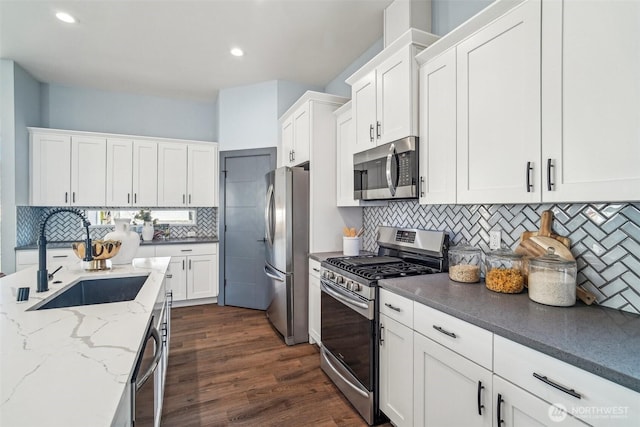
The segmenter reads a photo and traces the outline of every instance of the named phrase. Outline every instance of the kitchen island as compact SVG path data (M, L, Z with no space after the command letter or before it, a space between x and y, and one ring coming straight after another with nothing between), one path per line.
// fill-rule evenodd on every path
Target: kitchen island
M113 424L122 401L127 403L132 372L155 307L165 296L164 276L170 261L170 257L134 259L131 265L114 266L111 270L88 272L81 269L79 263L64 266L49 283L49 291L36 294L36 268L32 267L0 279L0 379L0 426L108 426ZM149 275L134 300L130 301L34 311L30 309L80 279L114 278ZM29 301L16 302L18 287L30 287Z

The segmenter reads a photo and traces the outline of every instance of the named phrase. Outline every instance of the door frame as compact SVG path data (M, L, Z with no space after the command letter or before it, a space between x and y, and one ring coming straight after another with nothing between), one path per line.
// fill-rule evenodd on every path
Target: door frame
M218 215L219 259L219 280L218 305L225 306L225 259L226 255L225 236L224 228L226 223L225 212L226 190L226 171L224 167L227 158L238 157L269 156L270 166L270 171L277 167L277 147L267 147L263 148L236 150L220 151L219 156L219 196Z

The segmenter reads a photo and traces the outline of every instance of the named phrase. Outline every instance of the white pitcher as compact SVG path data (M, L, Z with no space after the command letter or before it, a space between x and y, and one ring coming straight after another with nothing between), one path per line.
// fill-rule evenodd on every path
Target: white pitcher
M136 255L140 242L140 238L139 234L129 229L130 220L126 218L115 218L115 231L110 232L105 235L104 239L120 240L122 243L119 252L111 260L113 265L120 264L129 264Z

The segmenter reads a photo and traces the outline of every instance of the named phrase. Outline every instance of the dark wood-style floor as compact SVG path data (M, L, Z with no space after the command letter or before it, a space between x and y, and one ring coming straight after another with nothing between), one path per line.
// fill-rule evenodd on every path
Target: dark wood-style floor
M162 426L367 426L357 413L319 367L319 353L316 346L307 344L286 346L267 321L264 312L226 306L205 305L172 309L172 336L162 421Z

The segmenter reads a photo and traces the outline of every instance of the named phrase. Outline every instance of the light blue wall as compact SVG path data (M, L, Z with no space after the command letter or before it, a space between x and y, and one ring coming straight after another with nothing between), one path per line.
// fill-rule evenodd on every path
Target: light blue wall
M0 64L0 161L1 165L0 194L2 216L0 222L1 241L0 245L0 269L7 274L15 271L15 259L14 248L16 241L16 205L28 203L28 139L27 126L41 126L41 118L39 113L40 97L40 83L12 60L1 59Z
M215 101L203 102L173 99L128 93L112 92L53 84L44 84L43 89L42 114L44 127L88 131L211 141L217 140L218 133L217 124L217 105Z
M483 9L493 2L493 0L432 0L432 33L441 36L445 35Z
M381 38L376 42L360 56L342 72L330 82L327 85L324 89L325 92L336 95L351 98L351 87L345 83L345 80L375 56L383 50L383 39Z
M274 80L255 84L224 89L219 92L218 103L219 142L221 151L229 150L263 148L277 146L279 139L279 129L278 118L307 90L318 90L322 88L291 82Z

